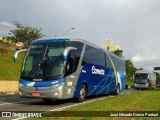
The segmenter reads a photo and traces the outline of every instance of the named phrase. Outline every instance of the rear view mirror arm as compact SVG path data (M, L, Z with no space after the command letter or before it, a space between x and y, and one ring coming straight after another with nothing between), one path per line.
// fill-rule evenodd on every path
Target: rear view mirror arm
M69 51L72 50L77 50L77 48L75 47L68 47L64 50L63 54L64 58L64 60L67 60Z
M22 49L17 51L16 51L14 55L14 62L17 62L18 55L19 53L27 51L27 49Z

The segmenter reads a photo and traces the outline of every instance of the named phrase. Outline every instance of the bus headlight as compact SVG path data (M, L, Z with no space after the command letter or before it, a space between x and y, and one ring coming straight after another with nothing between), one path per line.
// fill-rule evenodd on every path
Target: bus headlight
M150 84L146 83L145 86L148 86Z
M54 88L54 89L59 87L63 85L63 83L59 84L56 84L51 87Z

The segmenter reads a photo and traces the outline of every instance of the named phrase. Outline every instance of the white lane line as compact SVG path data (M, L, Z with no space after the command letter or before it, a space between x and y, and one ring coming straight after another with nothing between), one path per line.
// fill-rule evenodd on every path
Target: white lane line
M11 119L12 120L19 120L27 118L28 117L23 117L19 118Z
M3 105L13 104L24 103L36 101L42 100L40 99L35 99L37 100L33 100L23 101L10 103L6 103L0 104L0 106Z
M82 103L79 103L67 106L55 109L47 111L47 112L56 111L61 111L66 109L69 108L83 104L85 104L98 100L102 100L106 98L114 97L116 96L108 96L106 97L100 98L92 100L87 101Z
M116 96L107 96L109 97L105 97L97 99L91 100L84 102L71 105L63 107L50 110L49 110L45 112L42 113L46 113L56 111L61 111L66 109L69 108L83 104L85 104L98 100L102 100L106 98L114 97ZM23 117L21 118L16 118L11 120L19 120L24 119L29 117Z
M79 103L67 106L55 109L47 111L46 114L47 112L56 111L61 111L66 109L69 108L83 104L86 104L97 100L101 100L105 99L106 97L102 98L101 98L88 101L81 103ZM109 96L106 98L110 97L115 97L113 96Z

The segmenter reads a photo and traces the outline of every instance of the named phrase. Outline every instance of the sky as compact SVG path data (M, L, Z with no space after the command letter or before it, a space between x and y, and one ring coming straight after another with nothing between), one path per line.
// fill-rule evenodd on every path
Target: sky
M153 70L153 67L160 66L160 51L159 47L160 43L160 0L0 0L0 36L6 36L10 29L14 27L13 22L18 21L27 26L30 26L38 28L42 28L42 32L48 36L63 36L67 30L73 27L76 29L70 30L66 35L69 36L79 37L84 39L101 47L106 39L111 39L114 43L119 45L123 51L124 58L132 60L133 64L138 68L143 68L149 70Z

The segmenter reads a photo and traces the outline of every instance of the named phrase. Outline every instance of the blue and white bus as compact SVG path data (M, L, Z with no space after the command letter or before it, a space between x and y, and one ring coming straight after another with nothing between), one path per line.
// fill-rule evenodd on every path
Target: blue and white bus
M34 40L31 45L29 49L22 49L16 52L14 58L15 62L17 59L18 53L22 52L27 51L26 55L23 62L21 74L19 84L19 93L21 97L26 97L43 99L45 101L49 101L53 99L61 99L76 98L79 102L83 102L86 96L111 93L115 94L119 94L119 92L124 90L125 88L126 77L125 62L124 60L111 53L84 40L76 38L49 38L47 39L42 39Z

